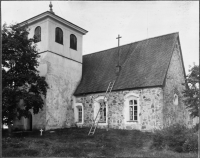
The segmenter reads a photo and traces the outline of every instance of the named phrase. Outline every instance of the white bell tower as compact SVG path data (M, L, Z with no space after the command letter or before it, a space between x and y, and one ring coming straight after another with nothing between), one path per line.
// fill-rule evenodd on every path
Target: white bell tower
M40 65L39 67L40 75L44 76L49 86L46 97L45 106L39 114L33 115L33 123L32 121L33 128L40 129L42 128L49 129L61 128L70 127L74 120L73 112L72 99L73 94L81 79L82 73L82 51L83 37L88 31L56 15L53 11L53 6L50 1L50 10L29 19L19 24L22 25L28 24L30 31L29 38L35 36L37 40L36 41L38 51L41 55L40 60Z

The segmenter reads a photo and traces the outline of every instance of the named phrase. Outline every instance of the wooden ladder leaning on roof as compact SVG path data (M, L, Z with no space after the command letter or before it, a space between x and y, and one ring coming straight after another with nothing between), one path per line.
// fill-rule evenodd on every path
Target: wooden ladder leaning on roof
M94 135L96 129L98 125L98 120L96 123L96 119L98 118L99 113L103 111L103 108L101 104L100 103L100 107L94 120L93 121L92 125L89 131L88 135ZM110 82L106 91L106 93L103 100L105 104L105 100L107 96L108 98L112 90L115 83L115 81L111 82Z

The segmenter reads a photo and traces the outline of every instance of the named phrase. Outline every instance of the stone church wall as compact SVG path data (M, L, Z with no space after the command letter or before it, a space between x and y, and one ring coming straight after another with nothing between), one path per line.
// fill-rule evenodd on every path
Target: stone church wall
M149 130L162 128L162 121L163 115L162 117L163 101L163 92L162 88L147 88L149 89L144 89L125 91L111 92L110 96L108 99L108 126L109 128L120 129L130 129ZM137 94L139 97L139 118L138 122L134 122L128 125L124 119L124 115L123 110L124 108L125 96L130 93ZM92 121L94 118L94 99L99 98L97 97L102 96L106 94L104 93L100 93L102 94L92 94L82 97L76 97L76 103L82 103L84 108L84 121L83 126L91 126ZM107 128L107 125L101 125L100 122L98 128Z
M177 43L174 49L173 53L168 70L167 74L166 79L164 90L164 104L165 106L163 108L163 119L164 125L165 127L175 123L179 123L184 124L188 126L189 126L193 123L190 120L188 110L187 111L183 102L183 96L182 92L184 89L186 87L181 84L185 82L184 79L184 72L181 60L180 51L180 50ZM178 100L176 104L174 101L174 97L175 93L178 97Z

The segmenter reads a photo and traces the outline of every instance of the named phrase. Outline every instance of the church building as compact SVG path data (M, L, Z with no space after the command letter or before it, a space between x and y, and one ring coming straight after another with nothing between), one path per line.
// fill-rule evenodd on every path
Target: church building
M37 40L36 42L38 50L41 56L39 60L40 64L38 68L41 76L45 76L47 82L49 86L45 100L45 105L39 113L34 115L31 110L29 118L21 118L21 120L15 120L14 124L14 128L27 130L36 129L41 129L46 130L62 128L68 128L76 126L81 127L91 127L94 120L98 122L98 128L130 129L147 130L161 129L175 123L181 123L189 126L192 124L189 113L184 104L182 92L185 87L181 84L185 82L185 72L179 37L179 33L172 33L132 43L82 56L83 37L88 31L58 16L54 13L50 3L50 10L24 21L20 25L28 24L30 30L29 37L35 36ZM105 104L99 113L102 101ZM111 93L106 93L107 89Z

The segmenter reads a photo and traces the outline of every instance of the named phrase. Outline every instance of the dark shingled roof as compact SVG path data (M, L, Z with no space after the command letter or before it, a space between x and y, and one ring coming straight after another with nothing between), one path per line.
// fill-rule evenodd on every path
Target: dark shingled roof
M139 88L150 87L163 86L164 82L171 58L174 46L178 36L178 33L174 33L170 34L152 38L137 42L106 50L91 54L85 55L83 57L83 73L81 81L74 94L75 95L87 94L90 93L105 92L110 82L116 80L115 84L112 91L118 90ZM120 51L120 60L121 70L118 76L116 74L116 67L118 60L118 51Z

